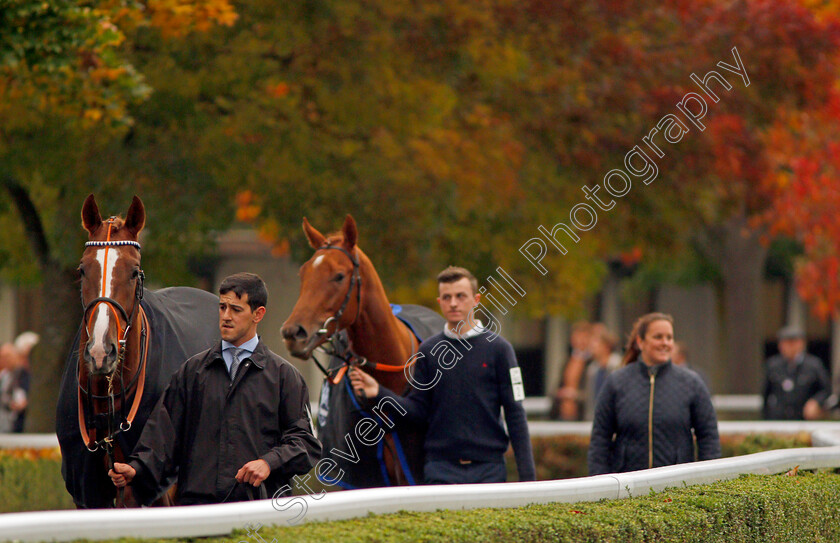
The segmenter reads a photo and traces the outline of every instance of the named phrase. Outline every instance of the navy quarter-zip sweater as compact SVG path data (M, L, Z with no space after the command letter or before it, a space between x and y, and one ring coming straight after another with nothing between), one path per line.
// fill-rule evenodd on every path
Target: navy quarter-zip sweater
M510 441L513 447L520 481L535 481L535 470L525 412L521 401L515 401L510 369L518 367L512 346L500 336L485 331L467 339L451 339L441 332L423 342L420 348L409 393L404 398L381 386L377 401L389 395L407 410L406 419L414 423L428 423L424 447L427 460L492 462L501 463ZM500 409L504 407L505 419L510 437L504 431Z

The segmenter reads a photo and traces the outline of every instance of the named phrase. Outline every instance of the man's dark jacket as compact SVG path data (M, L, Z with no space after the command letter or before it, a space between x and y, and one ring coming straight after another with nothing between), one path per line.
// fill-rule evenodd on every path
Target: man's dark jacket
M252 355L243 360L232 384L219 345L188 359L174 375L146 425L128 464L138 471L131 485L141 503L148 503L161 493L160 481L177 470L177 502L183 505L248 500L249 496L245 483L239 485L233 477L246 462L262 458L268 463L271 473L264 483L268 498L287 484L293 475L307 473L320 458L321 446L312 433L308 391L303 378L293 366L259 342Z
M779 353L767 359L764 392L763 417L767 419L780 420L804 420L803 407L808 400L813 398L819 403L824 403L831 391L830 378L821 360L813 355L802 353L794 363L790 364ZM788 381L787 388L784 381Z
M640 360L617 370L608 376L598 397L588 456L589 475L631 471L695 461L692 428L696 436L699 461L718 458L721 454L716 415L707 389L699 376L693 371L668 363L648 367ZM651 397L653 409L651 418L650 413Z

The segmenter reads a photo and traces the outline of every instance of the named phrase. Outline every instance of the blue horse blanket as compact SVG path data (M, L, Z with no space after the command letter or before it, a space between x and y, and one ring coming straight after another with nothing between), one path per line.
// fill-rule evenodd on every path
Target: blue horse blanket
M118 434L117 441L123 451L130 453L136 445L146 421L169 382L172 374L191 356L211 347L220 340L218 324L218 297L206 291L187 287L173 287L155 291L144 291L142 304L149 322L149 352L146 364L146 379L144 393L131 429ZM56 430L62 454L62 473L68 491L78 508L94 508L111 507L116 494L114 486L106 473L104 451L89 452L82 441L78 421L78 385L77 380L80 328L68 357L60 386L56 417Z

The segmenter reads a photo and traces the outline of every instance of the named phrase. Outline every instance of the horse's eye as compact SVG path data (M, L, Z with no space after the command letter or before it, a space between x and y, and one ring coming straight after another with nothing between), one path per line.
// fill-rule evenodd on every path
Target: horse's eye
M83 277L85 276L85 271L83 267L81 266L79 266L77 270L80 276Z
M342 273L337 273L333 279L333 281L338 282L342 282L345 277L346 276Z
M131 276L132 279L137 279L139 276L139 271L138 269L134 269Z

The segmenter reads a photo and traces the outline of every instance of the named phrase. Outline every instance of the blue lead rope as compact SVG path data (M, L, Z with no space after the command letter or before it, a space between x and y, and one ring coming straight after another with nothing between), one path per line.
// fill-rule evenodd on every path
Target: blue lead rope
M396 450L398 460L403 471L406 475L409 485L414 486L416 485L410 470L399 438L396 432L388 432L386 429L386 433L392 434ZM370 418L375 421L378 426L382 428L381 423L368 412L362 408L357 401L348 379L345 379L344 382L354 407L364 416ZM377 460L379 461L380 467L386 486L391 486L390 480L387 474L387 469L385 465L383 454L384 446L383 440L380 440L377 447Z

